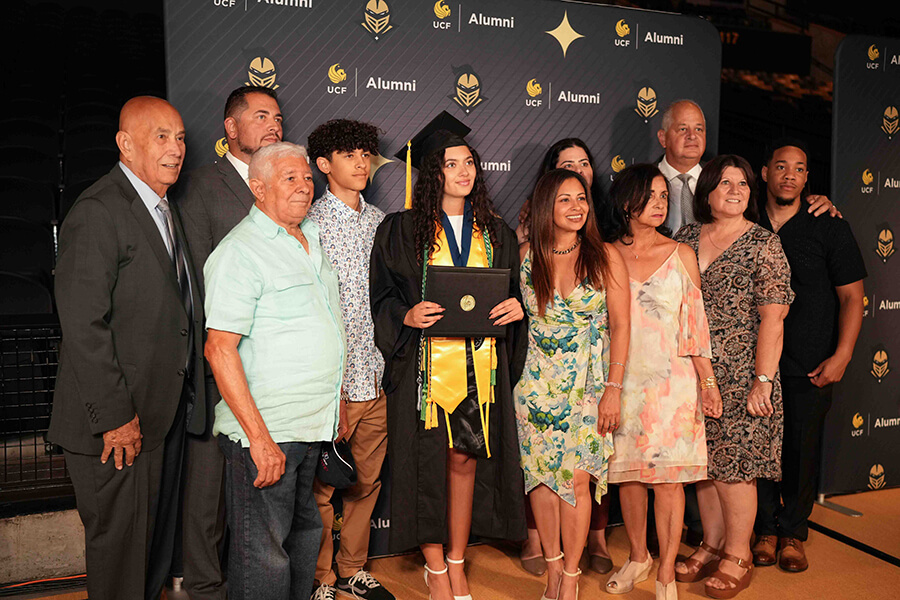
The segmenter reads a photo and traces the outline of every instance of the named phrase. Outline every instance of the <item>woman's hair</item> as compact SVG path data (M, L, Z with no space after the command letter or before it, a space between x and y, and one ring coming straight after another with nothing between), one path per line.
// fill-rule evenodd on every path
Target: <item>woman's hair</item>
M539 166L535 181L539 180L542 177L548 172L557 168L557 164L560 154L567 149L576 147L584 150L593 171L595 168L595 162L592 154L590 150L584 142L578 138L571 137L562 139L554 143L546 152ZM519 221L527 225L530 219L529 215L531 208L531 197L529 196L524 202L519 214ZM599 198L597 183L597 178L594 176L590 190L592 198Z
M415 231L415 246L417 253L417 261L421 266L423 259L422 251L426 244L430 244L428 252L429 256L438 248L436 237L436 224L441 222L442 214L442 203L444 191L444 178L442 170L446 150L440 150L432 153L424 158L413 190L412 209ZM495 221L496 215L486 186L479 156L475 149L466 144L473 157L475 172L474 185L466 199L471 203L474 215L474 221L481 230L489 235L491 243L495 246L499 246L501 242Z
M590 285L597 290L601 289L608 274L609 262L605 247L593 215L593 206L589 189L583 177L576 172L563 169L553 169L539 179L532 195L531 232L530 246L532 266L532 280L539 312L541 317L554 294L553 250L555 238L554 231L554 211L557 195L562 184L571 178L577 180L585 191L588 209L583 228L579 233L581 242L575 268L576 280Z
M750 189L750 195L747 207L742 216L752 222L757 222L758 218L757 194L756 179L752 167L744 158L736 155L719 155L704 166L696 186L693 203L694 216L699 223L710 223L714 221L709 202L709 194L717 188L724 172L729 167L735 167L742 171Z
M608 213L605 219L608 225L606 241L611 242L619 241L624 237L633 235L630 223L630 219L641 214L647 205L651 196L653 180L657 177L664 177L655 164L641 163L627 167L617 174L611 186L607 206ZM669 229L662 225L657 229L665 235L670 235Z

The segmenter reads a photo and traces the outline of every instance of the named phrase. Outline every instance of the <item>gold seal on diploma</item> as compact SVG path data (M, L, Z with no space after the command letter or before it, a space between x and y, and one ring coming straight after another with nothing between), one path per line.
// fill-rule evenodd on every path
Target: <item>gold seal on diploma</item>
M476 304L475 298L471 295L464 295L460 300L460 306L462 310L468 312L474 309Z

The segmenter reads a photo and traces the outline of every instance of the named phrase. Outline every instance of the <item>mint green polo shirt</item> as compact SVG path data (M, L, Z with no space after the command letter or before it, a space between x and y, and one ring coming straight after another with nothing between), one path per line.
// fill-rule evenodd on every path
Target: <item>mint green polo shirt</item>
M307 219L300 224L309 246L309 254L297 240L254 205L250 212L219 244L209 257L204 268L206 328L241 334L238 350L251 394L275 443L327 441L334 438L337 431L340 392L345 359L345 335L341 315L338 279L320 245L318 225ZM214 434L222 434L245 447L249 446L248 438L225 401L221 399L215 409Z

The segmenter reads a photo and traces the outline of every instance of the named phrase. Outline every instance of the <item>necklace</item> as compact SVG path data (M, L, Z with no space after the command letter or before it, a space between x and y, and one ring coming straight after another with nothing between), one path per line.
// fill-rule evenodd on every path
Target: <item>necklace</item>
M730 244L723 248L715 243L712 238L709 230L707 228L707 237L710 243L716 248L721 251L726 251ZM738 239L748 230L751 223L748 222L741 231L739 235L731 242L733 243Z
M581 238L582 237L578 236L572 246L565 250L558 250L552 247L552 252L557 255L565 255L571 253L581 242Z
M655 235L652 243L645 249L640 253L643 254L652 249L658 242L659 232L655 231ZM637 261L639 258L639 254L633 251L631 245L625 246ZM632 238L632 244L634 244L634 238Z

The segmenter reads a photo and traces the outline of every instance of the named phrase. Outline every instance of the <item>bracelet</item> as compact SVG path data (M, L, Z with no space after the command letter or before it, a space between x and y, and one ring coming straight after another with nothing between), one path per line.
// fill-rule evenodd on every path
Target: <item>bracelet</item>
M711 376L704 379L701 379L699 383L701 391L702 390L708 389L716 387L717 383L715 376Z
M620 390L624 389L621 383L611 382L613 381L607 381L605 384L606 386L615 388Z
M611 367L613 365L618 365L623 367L624 370L625 366L624 364L620 362L613 361L609 363Z

